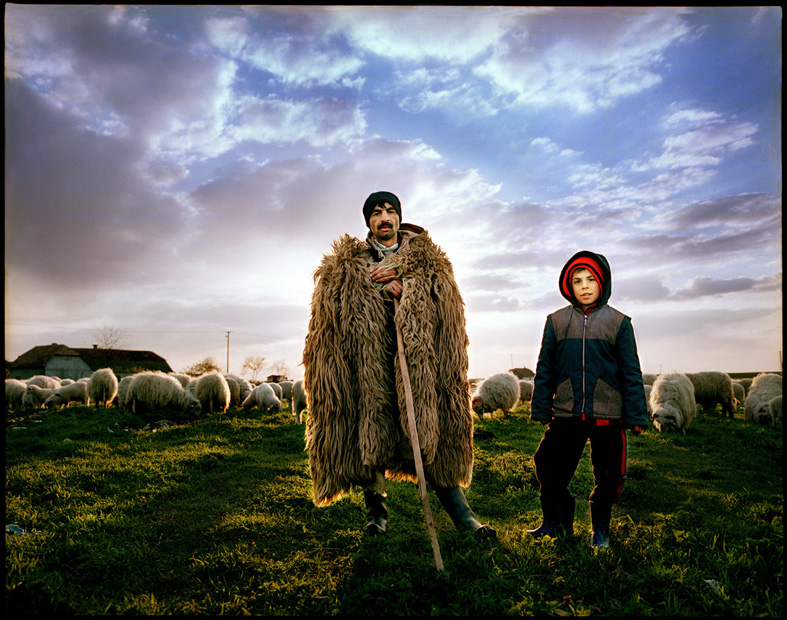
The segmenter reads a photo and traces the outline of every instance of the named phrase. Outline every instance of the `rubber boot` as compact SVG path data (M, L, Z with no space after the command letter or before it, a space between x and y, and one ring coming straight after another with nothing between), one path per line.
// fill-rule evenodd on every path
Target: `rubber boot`
M563 501L556 501L552 499L541 497L541 502L543 517L543 522L538 528L526 531L537 539L547 535L554 537L573 536L573 525L575 509L575 497L569 494Z
M388 514L385 502L385 495L368 489L364 490L364 498L367 509L367 517L368 521L363 530L370 535L377 535L385 533L387 526L387 520Z
M598 548L609 548L609 532L611 517L611 512L612 504L607 502L591 501L590 506L592 530L591 539L591 547Z
M489 525L480 523L473 512L462 490L458 487L445 488L432 485L438 498L446 511L452 520L457 529L465 529L474 533L476 537L489 539L496 538L496 531Z

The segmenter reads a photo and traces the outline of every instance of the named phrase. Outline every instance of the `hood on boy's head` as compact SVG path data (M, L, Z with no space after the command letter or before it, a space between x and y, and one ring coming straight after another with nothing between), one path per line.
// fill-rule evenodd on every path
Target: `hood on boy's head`
M572 305L576 305L577 301L574 296L571 281L574 271L580 268L588 269L594 274L601 287L601 292L597 305L603 305L607 303L611 294L611 272L607 258L600 254L585 250L578 252L567 261L561 272L559 282L559 289L561 293Z

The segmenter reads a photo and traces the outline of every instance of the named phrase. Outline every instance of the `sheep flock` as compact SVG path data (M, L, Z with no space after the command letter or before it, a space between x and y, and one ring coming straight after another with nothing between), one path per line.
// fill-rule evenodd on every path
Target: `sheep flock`
M113 407L135 414L148 414L160 411L174 411L190 418L225 412L231 408L247 410L258 409L262 412L281 412L284 400L290 403L297 423L301 424L301 415L307 407L300 380L295 391L293 382L271 383L253 383L237 375L210 371L196 377L176 372L145 371L118 378L111 368L103 368L77 380L40 375L23 380L10 378L5 380L6 412L45 410L59 410L74 405L99 408Z
M5 379L6 411L55 410L74 405L101 407L114 406L133 413L147 413L162 409L173 410L193 417L225 412L230 408L268 412L280 412L288 402L296 423L301 424L303 412L308 412L308 396L302 380L277 383L252 382L238 375L213 371L194 377L183 373L147 371L117 378L111 368L103 368L77 380L38 375L25 380ZM642 374L648 409L653 428L658 432L686 432L695 418L704 410L720 408L722 415L733 417L740 409L747 422L781 427L783 382L781 373L760 373L753 378L733 380L728 373L714 371L692 373ZM470 381L475 386L470 396L471 409L478 418L496 416L500 411L505 418L522 403L529 403L533 392L533 378L519 379L510 370Z
M693 373L642 374L648 411L654 430L658 432L686 432L699 413L719 408L723 416L733 417L742 408L744 420L771 426L782 426L782 375L774 373L760 373L753 378L733 380L729 374L717 371L704 371ZM530 403L533 391L533 378L519 379L509 371L493 374L483 379L472 380L471 404L473 412L480 418L501 414L505 417L521 403Z

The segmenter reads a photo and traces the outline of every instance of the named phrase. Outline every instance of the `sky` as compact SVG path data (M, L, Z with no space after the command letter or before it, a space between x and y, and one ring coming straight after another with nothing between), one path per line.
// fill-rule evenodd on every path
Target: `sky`
M5 4L5 357L9 362L38 344L91 347L102 328L119 331L126 349L156 351L178 372L210 356L226 371L238 373L250 355L283 365L292 380L303 377L302 354L316 267L340 235L366 236L362 202L375 190L393 191L402 201L403 221L422 225L450 257L466 307L471 379L519 367L535 369L546 316L567 304L557 291L560 268L578 249L606 255L613 273L611 305L632 318L643 373L781 371L782 346L781 7L655 7L62 5Z

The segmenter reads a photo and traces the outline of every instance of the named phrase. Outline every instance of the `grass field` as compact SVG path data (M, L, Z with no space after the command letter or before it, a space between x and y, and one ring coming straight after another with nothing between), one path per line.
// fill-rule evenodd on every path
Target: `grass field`
M629 440L629 477L620 503L614 507L610 550L590 550L587 496L592 486L588 446L570 488L577 496L576 536L568 540L533 540L524 530L539 525L541 516L532 458L544 428L530 421L526 403L505 418L501 415L475 423L488 439L476 440L474 479L467 495L479 518L497 528L497 542L483 542L455 529L434 495L430 496L445 572L436 572L416 484L389 483L389 532L378 539L361 536L365 513L361 491L321 510L312 505L303 425L296 425L288 409L279 414L235 410L190 421L156 425L112 407L98 411L82 407L6 418L6 523L18 526L24 533L6 535L6 613L217 615L416 615L783 616L783 504L781 431L722 416L717 410L702 412L685 435L661 435L652 429Z

